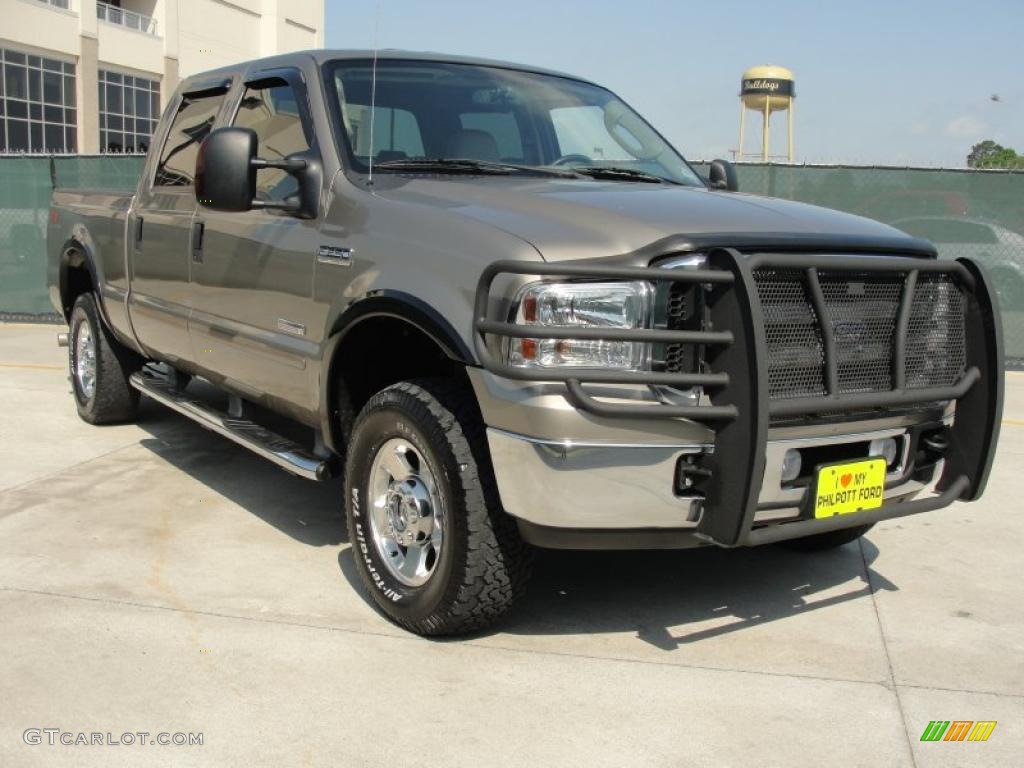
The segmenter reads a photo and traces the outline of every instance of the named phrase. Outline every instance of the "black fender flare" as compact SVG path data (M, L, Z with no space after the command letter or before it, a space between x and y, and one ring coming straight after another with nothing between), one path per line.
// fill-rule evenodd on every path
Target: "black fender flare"
M325 444L337 453L343 453L338 444L340 436L336 434L334 414L336 407L336 388L335 363L338 349L349 333L363 323L374 318L387 317L403 321L431 338L449 359L467 366L479 366L472 351L447 319L435 308L418 297L401 291L375 290L350 304L333 322L323 348L320 378L320 408L322 431Z
M101 288L92 250L88 244L82 242L82 238L74 237L69 237L61 247L59 259L57 279L57 288L62 307L65 308L65 319L69 320L72 307L66 305L64 298L67 289L68 273L70 269L77 268L84 266L89 275L90 282L96 295L98 309L103 321L109 328L110 324L106 311L105 302L101 294ZM73 254L79 254L79 259L73 259Z

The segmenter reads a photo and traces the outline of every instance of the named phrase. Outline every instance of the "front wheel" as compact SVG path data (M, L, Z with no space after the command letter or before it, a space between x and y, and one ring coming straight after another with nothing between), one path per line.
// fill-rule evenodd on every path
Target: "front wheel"
M489 626L505 614L524 590L527 577L529 553L512 519L501 509L485 443L484 432L471 391L444 380L429 379L396 384L378 393L366 404L355 423L346 461L347 523L357 569L375 604L395 623L421 635L441 635L462 633Z

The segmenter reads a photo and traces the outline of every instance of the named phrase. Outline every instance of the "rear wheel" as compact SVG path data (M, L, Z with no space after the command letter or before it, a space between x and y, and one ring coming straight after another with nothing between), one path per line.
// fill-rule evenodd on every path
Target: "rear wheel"
M781 542L781 545L792 550L808 552L821 551L837 548L857 540L867 533L873 527L873 523L839 530L831 531Z
M141 358L118 342L102 324L93 296L87 293L79 296L75 303L70 317L69 350L69 366L76 405L80 417L93 425L129 421L135 418L140 393L128 384L128 377L142 365Z
M514 522L501 508L488 458L483 429L471 391L445 380L427 379L396 384L376 394L365 406L355 423L346 461L347 521L357 569L374 603L394 622L418 634L439 635L463 633L489 626L505 614L526 587L529 553Z

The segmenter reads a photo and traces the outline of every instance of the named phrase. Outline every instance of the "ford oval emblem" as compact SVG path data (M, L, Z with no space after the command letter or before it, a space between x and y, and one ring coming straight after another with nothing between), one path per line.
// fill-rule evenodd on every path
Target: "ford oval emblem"
M834 335L837 342L847 344L860 344L868 337L868 327L865 322L857 320L845 320L843 321L837 321L834 325Z

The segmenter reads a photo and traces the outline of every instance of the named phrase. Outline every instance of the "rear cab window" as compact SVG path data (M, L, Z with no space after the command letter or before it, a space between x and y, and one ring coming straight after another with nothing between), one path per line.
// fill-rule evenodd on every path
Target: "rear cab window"
M343 110L343 115L346 129L353 138L354 150L357 154L368 156L372 147L376 160L419 158L424 157L424 144L419 124L414 114L407 109L377 106L371 120L371 110L368 104L345 102ZM371 125L373 141L371 141Z
M461 113L459 118L463 136L467 132L474 132L478 137L489 136L488 143L492 141L497 153L498 159L508 162L525 162L522 137L519 125L515 115L511 111L499 112L485 112Z

